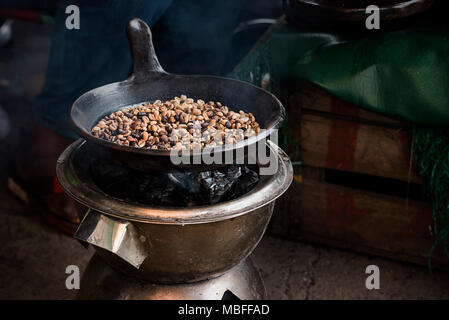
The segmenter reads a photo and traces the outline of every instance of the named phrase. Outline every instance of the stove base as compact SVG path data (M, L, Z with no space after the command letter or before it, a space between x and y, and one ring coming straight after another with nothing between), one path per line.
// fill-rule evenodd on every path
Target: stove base
M83 275L77 298L83 300L100 300L104 299L111 300L255 300L266 299L266 293L264 285L259 273L253 264L250 257L220 277L213 279L194 283L184 284L166 285L154 284L140 281L125 275L115 270L102 260L98 255L94 255L90 261Z

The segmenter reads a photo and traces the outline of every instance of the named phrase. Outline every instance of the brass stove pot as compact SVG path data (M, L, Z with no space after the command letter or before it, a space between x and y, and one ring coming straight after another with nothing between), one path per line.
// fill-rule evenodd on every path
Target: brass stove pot
M75 200L89 208L75 236L79 240L92 244L100 256L123 272L150 281L160 283L174 283L191 282L214 278L221 275L236 265L250 254L263 236L272 214L275 200L289 187L293 176L293 170L288 157L279 147L268 141L271 152L275 154L278 161L278 170L273 176L260 176L260 181L253 190L236 199L212 205L182 208L166 207L154 207L121 201L105 194L90 179L87 161L93 154L86 142L80 139L68 147L61 155L57 164L57 175L62 188Z

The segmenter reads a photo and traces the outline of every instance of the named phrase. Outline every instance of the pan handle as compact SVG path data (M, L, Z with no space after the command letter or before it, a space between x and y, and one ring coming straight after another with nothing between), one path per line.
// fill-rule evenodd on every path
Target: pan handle
M156 55L152 40L152 36L150 28L142 19L134 18L128 23L127 30L127 34L133 58L133 73L132 77L138 80L145 80L150 72L166 73L161 66Z
M116 255L130 264L138 270L141 265L148 256L148 250L145 244L146 238L130 221L126 221L111 217L93 210L89 209L74 235L76 239L82 242L96 246L112 253Z

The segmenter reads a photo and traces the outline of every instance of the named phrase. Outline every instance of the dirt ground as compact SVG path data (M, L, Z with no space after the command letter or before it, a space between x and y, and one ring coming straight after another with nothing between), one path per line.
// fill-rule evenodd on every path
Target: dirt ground
M253 260L263 279L270 299L449 299L449 274L436 272L432 276L426 268L399 263L375 257L370 257L334 249L280 239L267 235L252 255ZM91 248L85 249L79 242L68 236L62 235L46 225L41 218L2 189L0 212L0 240L2 244L0 251L0 299L73 299L76 295L76 291L66 289L65 282L67 275L64 271L68 265L78 265L82 273L93 252ZM365 286L366 275L365 270L368 265L377 265L380 270L380 290L367 290Z
M13 128L9 137L0 143L0 243L0 299L73 299L77 293L65 288L65 268L69 265L78 265L82 272L93 253L92 249L87 250L72 238L61 234L45 224L39 215L17 199L7 189L7 180L15 154L21 151L16 139L18 128L23 122L33 98L38 92L44 80L44 75L50 42L49 35L51 28L47 26L38 26L27 23L15 23L14 28L14 43L6 48L0 48L0 105L8 111ZM271 299L449 299L449 274L440 272L429 273L427 268L392 261L310 244L289 241L266 235L252 256L256 266L259 270ZM368 290L365 286L366 277L365 270L368 265L377 265L380 270L380 290Z

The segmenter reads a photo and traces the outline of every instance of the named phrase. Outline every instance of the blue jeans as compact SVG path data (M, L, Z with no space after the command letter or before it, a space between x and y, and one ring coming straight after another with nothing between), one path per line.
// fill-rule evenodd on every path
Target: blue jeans
M141 18L151 26L156 22L173 2L162 24L165 25L163 32L170 45L160 57L167 67L171 65L168 71L184 73L193 73L197 70L206 73L218 73L222 64L232 36L232 30L245 0L220 1L198 0L0 0L0 7L30 8L43 10L49 13L55 13L55 22L45 83L41 92L37 97L34 104L34 110L37 117L45 126L67 137L78 138L69 121L69 112L74 101L82 94L92 89L108 83L124 80L128 76L132 62L125 30L128 22L135 17ZM65 13L66 6L76 4L80 10L80 30L68 30L65 26L66 19L69 15ZM194 67L205 63L208 68Z

